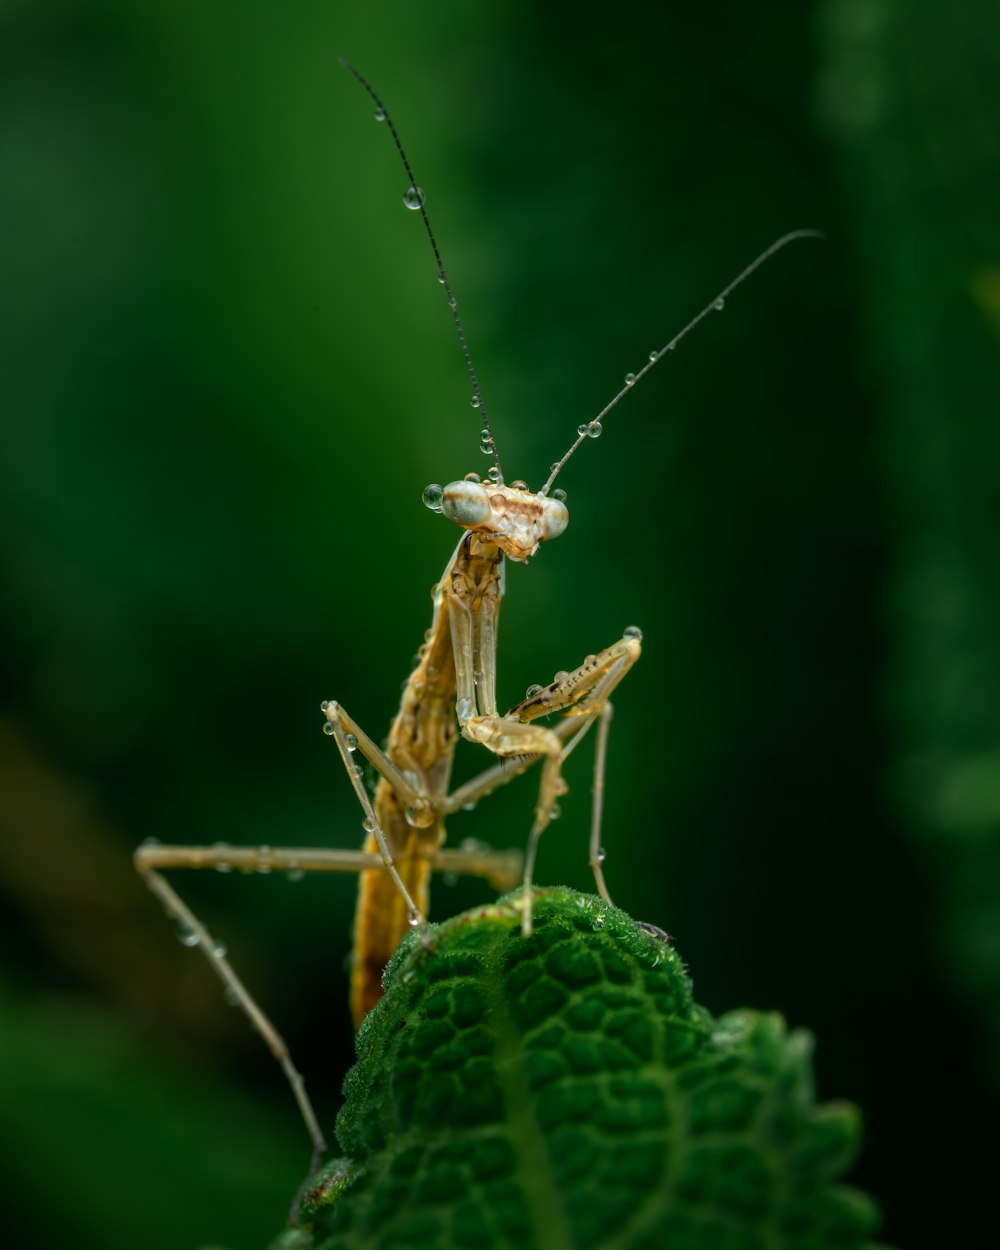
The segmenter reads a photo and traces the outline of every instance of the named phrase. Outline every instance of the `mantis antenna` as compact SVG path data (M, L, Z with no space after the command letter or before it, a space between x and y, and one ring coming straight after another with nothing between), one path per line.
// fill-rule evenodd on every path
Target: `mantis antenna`
M376 106L375 119L387 125L409 180L403 199L405 207L420 213L436 262L439 281L444 289L473 389L472 404L482 419L481 450L492 456L496 472L496 484L502 486L504 481L499 455L483 402L480 386L450 283L442 259L438 244L427 214L424 193L418 184L394 123L378 94L369 82L346 58L339 57L340 64L349 71L367 92Z
M645 365L636 373L627 373L624 386L597 415L592 421L580 425L575 440L559 461L552 465L550 476L539 492L541 496L547 496L558 475L570 458L586 439L598 437L602 431L602 420L643 377L696 326L713 311L722 311L727 297L771 257L791 242L806 238L825 239L823 232L813 229L801 229L789 233L776 240L750 263L660 350L651 352Z

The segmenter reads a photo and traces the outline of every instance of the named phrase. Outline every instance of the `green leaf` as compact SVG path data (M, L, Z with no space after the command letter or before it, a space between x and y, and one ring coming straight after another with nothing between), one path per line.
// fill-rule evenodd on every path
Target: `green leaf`
M674 947L595 898L559 888L536 894L533 935L522 937L517 894L431 929L429 941L408 934L386 972L386 993L357 1035L358 1060L345 1081L345 1102L336 1126L342 1157L321 1170L306 1193L297 1228L286 1232L272 1250L402 1250L514 1247L520 1250L647 1250L668 1245L673 1250L763 1250L768 1247L849 1248L867 1246L878 1217L871 1201L835 1183L858 1149L860 1117L850 1105L814 1107L808 1034L788 1032L779 1016L739 1010L715 1020L694 1002L689 978Z

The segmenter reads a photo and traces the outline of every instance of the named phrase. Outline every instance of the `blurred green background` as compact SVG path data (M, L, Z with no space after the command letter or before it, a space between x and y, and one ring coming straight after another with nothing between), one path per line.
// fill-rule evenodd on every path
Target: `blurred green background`
M500 654L501 703L640 624L646 652L616 701L606 818L607 873L616 902L675 935L708 1008L771 1007L818 1034L818 1092L862 1104L869 1140L855 1179L886 1205L886 1240L911 1247L956 1244L960 1225L991 1218L992 1166L966 1135L996 1122L1000 1025L1000 366L1000 15L991 0L834 0L727 5L384 4L6 0L0 18L0 581L4 703L0 728L0 886L8 924L0 991L4 1227L17 1246L261 1248L279 1227L309 1151L282 1077L197 956L184 950L129 867L138 841L358 845L360 817L318 712L334 696L381 738L456 535L419 503L422 486L485 468L461 358L419 220L400 205L406 179L366 96L335 60L346 54L374 81L394 114L427 197L509 475L537 485L582 421L767 243L791 227L821 226L830 238L784 251L631 394L564 474L573 524L561 542L509 575ZM352 1052L345 977L355 882L175 876L285 1033L328 1126ZM579 753L562 819L544 838L538 879L585 888L589 761ZM452 835L522 845L534 793L526 782L453 822ZM436 917L489 897L482 884L436 885Z

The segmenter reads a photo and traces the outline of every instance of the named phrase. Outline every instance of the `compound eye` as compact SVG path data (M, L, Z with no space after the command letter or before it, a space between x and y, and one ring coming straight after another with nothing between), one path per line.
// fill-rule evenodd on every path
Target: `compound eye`
M560 536L568 525L569 516L567 507L562 501L548 497L544 500L543 511L543 531L542 540L547 541Z
M490 494L483 484L465 480L452 483L445 487L441 503L441 509L444 515L463 527L471 528L482 524L491 514Z

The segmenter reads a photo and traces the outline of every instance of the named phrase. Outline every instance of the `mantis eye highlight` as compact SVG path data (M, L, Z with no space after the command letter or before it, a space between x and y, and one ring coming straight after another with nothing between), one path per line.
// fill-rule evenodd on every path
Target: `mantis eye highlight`
M544 541L548 541L562 534L568 525L569 516L567 507L563 501L555 498L548 497L544 501L543 513Z
M441 510L445 516L463 527L473 527L481 524L491 515L491 503L488 490L483 484L471 481L457 481L446 486L441 501Z

